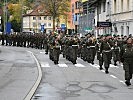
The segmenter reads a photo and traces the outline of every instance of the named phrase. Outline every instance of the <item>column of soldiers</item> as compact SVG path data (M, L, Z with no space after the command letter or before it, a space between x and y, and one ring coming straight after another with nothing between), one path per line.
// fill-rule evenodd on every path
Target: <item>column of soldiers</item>
M30 48L28 47L39 49L44 49L46 47L47 43L47 34L41 34L43 33L38 34L40 33L34 34L28 34L18 33L16 34L2 34L0 35L0 39L2 43L2 45L10 46L25 47Z
M131 85L130 80L132 79L133 69L133 37L130 35L129 37L125 36L121 36L117 35L112 36L108 34L99 36L98 37L96 40L96 36L95 38L94 34L88 34L84 37L79 38L77 35L72 35L56 34L52 33L48 35L46 34L23 34L19 33L21 34L4 35L3 33L0 37L0 39L2 43L2 45L16 46L21 47L29 47L39 49L45 49L45 54L49 54L49 58L55 63L53 64L58 64L59 62L59 57L61 53L66 60L70 61L74 64L76 64L77 58L79 57L85 61L86 61L89 63L94 64L95 57L97 56L97 60L99 61L99 69L101 70L105 69L105 73L108 74L109 72L110 64L113 63L116 67L118 64L119 63L123 63L123 67L125 72L125 82L127 86Z

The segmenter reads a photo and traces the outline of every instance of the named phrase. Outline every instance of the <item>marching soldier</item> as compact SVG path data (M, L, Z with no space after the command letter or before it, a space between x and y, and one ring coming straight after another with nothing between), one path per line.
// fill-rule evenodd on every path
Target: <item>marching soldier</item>
M103 61L105 70L105 73L107 74L110 72L108 70L110 66L112 57L112 52L111 47L112 49L112 44L110 40L110 35L106 35L106 37L103 37L103 40L100 47L100 53L101 53L103 57Z
M97 60L99 60L99 66L101 67L98 69L103 70L103 67L102 66L103 66L103 57L102 57L102 53L100 53L100 47L101 47L101 44L104 39L103 36L99 36L99 38L97 40L96 50L97 50ZM102 40L103 39L103 40Z
M122 48L120 54L122 64L123 62L123 66L125 73L125 81L126 79L125 83L128 87L129 86L131 85L130 80L132 79L133 69L133 40L130 36L127 40L127 42Z
M115 36L114 35L113 46L113 51L112 49L113 53L112 51L113 55L112 53L114 64L116 67L117 65L117 61L120 61L120 48L118 44L118 39L117 38L119 37Z

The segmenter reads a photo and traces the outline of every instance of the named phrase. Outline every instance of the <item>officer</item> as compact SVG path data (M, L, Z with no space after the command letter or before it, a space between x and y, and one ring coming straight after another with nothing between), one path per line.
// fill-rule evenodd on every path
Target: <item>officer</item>
M100 53L102 54L103 58L104 66L106 75L107 74L110 72L108 70L110 66L111 62L112 54L112 49L111 51L112 45L112 44L110 40L110 36L111 35L107 34L106 37L104 37L100 47Z
M123 47L121 50L120 54L121 60L122 64L123 62L123 66L125 73L125 81L126 79L125 83L128 87L129 86L131 85L130 80L132 79L133 69L133 40L130 36L127 40L127 42Z

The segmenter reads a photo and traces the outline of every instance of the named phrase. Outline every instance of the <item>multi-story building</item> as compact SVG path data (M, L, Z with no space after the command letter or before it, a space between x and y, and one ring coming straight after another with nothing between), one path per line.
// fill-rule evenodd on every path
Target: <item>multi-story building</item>
M76 33L77 33L79 28L79 20L80 6L80 0L71 0L71 8L70 6L71 10L71 16L72 14L71 18L72 16L72 23L71 21L73 32Z
M94 9L90 8L90 4L93 3L89 1L91 0L81 0L82 2L81 1L82 10L80 14L79 23L79 32L83 35L89 32L91 32L92 34L94 27Z
M42 31L42 29L45 29L43 30L47 32L45 33L48 33L52 31L53 29L53 20L51 15L46 11L45 10L43 6L39 5L33 10L30 10L26 13L28 14L23 15L23 31L33 31L37 33Z
M94 7L95 7L95 28L96 26L95 31L95 33L98 34L104 34L111 33L113 36L113 34L120 35L124 35L128 36L129 34L133 34L132 32L133 30L133 0L96 0L94 4L90 5Z
M114 30L115 33L121 35L126 35L128 36L129 34L133 34L132 31L133 33L133 0L112 0L110 1L111 5L111 9L112 7L111 12L112 12L111 15L111 20L113 24Z

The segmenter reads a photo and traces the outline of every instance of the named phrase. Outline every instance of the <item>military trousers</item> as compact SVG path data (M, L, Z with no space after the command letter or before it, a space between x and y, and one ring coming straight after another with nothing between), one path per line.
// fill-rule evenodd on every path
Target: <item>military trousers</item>
M132 79L133 69L133 64L132 63L124 62L123 65L123 67L125 71L125 80L129 80Z
M112 55L111 51L107 52L105 52L107 51L103 52L103 60L105 69L108 69L110 67Z

